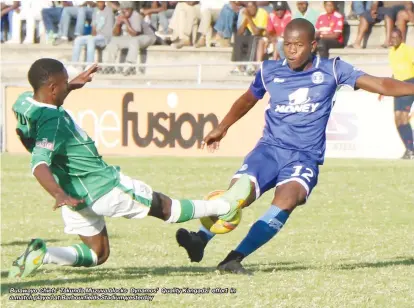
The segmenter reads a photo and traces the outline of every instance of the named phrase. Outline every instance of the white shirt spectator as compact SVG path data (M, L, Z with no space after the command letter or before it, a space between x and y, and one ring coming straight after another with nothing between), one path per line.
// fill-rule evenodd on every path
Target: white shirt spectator
M215 9L219 10L223 8L226 3L227 5L228 1L222 0L200 0L201 10L210 9Z
M39 35L42 35L44 33L44 29L42 21L41 11L44 8L52 7L53 3L52 1L42 0L21 0L20 3L19 12L14 11L12 18L12 39L7 43L20 43L21 24L23 20L26 20L26 37L23 43L29 44L34 43L35 26L37 21L39 22Z

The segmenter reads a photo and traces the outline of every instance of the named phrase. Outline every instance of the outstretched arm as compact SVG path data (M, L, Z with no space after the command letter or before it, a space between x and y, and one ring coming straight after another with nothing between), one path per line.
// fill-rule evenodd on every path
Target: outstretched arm
M232 106L230 110L226 115L219 125L222 129L227 130L235 123L245 115L248 111L254 107L258 100L253 94L249 88L245 93L238 98Z
M363 75L357 79L356 83L356 87L370 92L376 93L387 96L391 96L395 97L402 96L414 95L414 84L409 83L405 82L399 81L395 79L384 77L376 77L369 75Z
M245 93L238 98L232 106L230 110L226 115L219 125L215 128L205 137L203 141L202 148L206 145L211 152L219 148L220 141L225 137L229 128L246 114L257 103L258 99L254 95L250 88Z
M69 82L68 87L68 93L73 90L79 89L81 88L87 83L91 81L94 75L98 69L98 65L96 64L91 65L88 69L81 73Z

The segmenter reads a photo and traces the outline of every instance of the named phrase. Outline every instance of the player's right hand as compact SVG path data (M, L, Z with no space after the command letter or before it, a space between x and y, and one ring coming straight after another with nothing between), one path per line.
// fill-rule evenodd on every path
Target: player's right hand
M380 102L384 99L384 95L380 94L378 97L378 101L380 101Z
M227 133L227 130L218 127L216 128L215 128L205 137L201 146L203 150L206 144L207 145L207 149L211 152L215 152L214 151L219 149L219 145L222 138L223 139Z
M69 196L64 193L60 194L59 194L55 196L56 201L54 206L53 208L54 212L56 209L66 205L66 206L70 206L75 207L79 204L84 202L84 200L80 200L73 198Z

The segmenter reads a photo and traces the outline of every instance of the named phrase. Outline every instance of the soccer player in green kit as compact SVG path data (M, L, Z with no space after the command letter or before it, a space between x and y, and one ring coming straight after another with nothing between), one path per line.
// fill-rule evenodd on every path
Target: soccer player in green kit
M67 247L46 247L46 243L41 239L32 239L21 256L14 261L9 273L9 277L27 277L43 264L90 267L102 264L108 259L110 250L107 230L104 217L143 218L148 215L158 218L170 223L178 223L206 216L216 215L225 220L231 220L250 194L250 182L248 177L243 178L219 199L210 201L185 199L181 200L172 199L161 193L155 192L147 184L129 177L121 173L119 167L109 165L104 162L98 152L92 139L79 127L62 107L63 102L70 91L81 88L92 79L93 74L97 71L97 66L93 65L70 82L66 70L60 61L45 58L34 61L28 73L28 79L34 91L22 93L12 107L17 119L17 133L26 149L31 153L31 166L33 175L45 190L56 200L54 210L61 208L66 233L79 235L82 243Z

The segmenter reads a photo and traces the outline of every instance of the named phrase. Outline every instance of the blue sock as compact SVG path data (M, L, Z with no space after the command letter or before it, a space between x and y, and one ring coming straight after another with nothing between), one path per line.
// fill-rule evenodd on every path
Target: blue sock
M246 257L266 243L277 234L279 230L283 227L289 216L289 212L282 210L278 207L273 204L268 211L257 221L253 225L250 229L247 235L238 246L235 250L236 251L243 254Z
M198 232L203 238L205 240L205 244L207 244L215 235L215 233L213 233L207 229L203 226L201 226Z
M407 150L413 150L413 134L412 129L410 124L408 123L409 124L399 126L398 129L398 131L403 142Z

